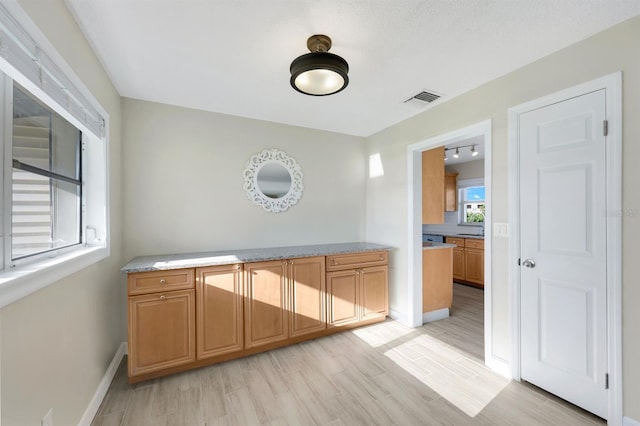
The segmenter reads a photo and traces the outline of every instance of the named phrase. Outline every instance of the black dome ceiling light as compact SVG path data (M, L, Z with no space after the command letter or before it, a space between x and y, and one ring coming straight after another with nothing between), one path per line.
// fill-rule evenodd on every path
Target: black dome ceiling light
M332 44L331 39L325 35L313 35L307 39L307 46L311 53L304 54L295 59L291 64L290 68L291 76L290 82L292 87L296 90L307 95L318 96L324 96L334 94L343 90L349 83L348 75L349 68L348 64L342 57L328 52Z

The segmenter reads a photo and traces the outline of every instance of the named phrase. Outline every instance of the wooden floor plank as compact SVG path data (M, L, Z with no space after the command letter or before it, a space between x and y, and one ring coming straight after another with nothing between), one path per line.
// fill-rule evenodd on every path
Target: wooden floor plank
M132 385L128 385L125 357L92 424L96 426L117 426L166 425L170 426L227 425L424 425L605 425L604 421L529 384L509 381L484 367L483 290L456 284L450 318L430 323L413 329L391 320L363 328L236 360Z

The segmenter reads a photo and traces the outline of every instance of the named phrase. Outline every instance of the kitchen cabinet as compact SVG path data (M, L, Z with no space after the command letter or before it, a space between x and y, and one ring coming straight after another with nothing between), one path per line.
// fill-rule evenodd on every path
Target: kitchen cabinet
M444 224L445 199L444 190L445 186L444 147L441 147L422 152L422 224Z
M192 363L195 359L195 292L193 288L193 269L187 270L152 272L128 275L128 371L130 377Z
M321 330L326 328L324 296L325 292L325 257L313 257L308 258L249 263L245 265L246 294L245 303L245 343L247 348L262 346Z
M244 348L243 331L243 265L238 264L213 266L196 269L196 302L197 346L196 355L197 359L203 359L239 351Z
M327 275L328 315L327 322L329 327L337 327L376 320L384 319L388 313L388 257L387 252L372 252L359 254L336 255L327 257Z
M129 382L133 383L241 357L384 320L388 312L388 250L358 252L316 256L323 246L313 246L313 253L306 257L206 266L200 261L210 254L195 255L196 267L144 272L160 263L170 264L165 255L158 260L145 258L141 261L132 261L134 271L127 270L128 316ZM336 245L330 245L330 250L336 251ZM264 257L268 259L271 255L265 252Z
M423 304L422 311L424 313L430 312L451 307L453 294L452 277L453 248L438 248L436 249L423 249L422 270L423 270L422 289Z
M458 210L457 195L457 179L458 173L445 172L445 185L444 189L445 201L445 212L454 212Z
M473 285L477 287L484 287L484 239L452 237L446 237L446 242L458 245L453 250L453 263L452 274L454 280Z

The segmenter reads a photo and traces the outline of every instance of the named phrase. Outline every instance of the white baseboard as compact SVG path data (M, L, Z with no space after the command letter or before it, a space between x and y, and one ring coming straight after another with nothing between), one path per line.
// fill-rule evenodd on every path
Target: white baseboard
M625 416L626 417L623 417L622 425L625 426L640 426L640 422L638 421Z
M414 328L413 327L409 321L407 316L402 312L392 309L389 310L389 314L388 316L394 320L408 327Z
M78 426L89 426L94 418L105 396L123 358L128 352L127 343L122 341L96 390L93 397L78 424Z
M511 379L512 377L512 373L510 364L505 360L495 356L493 356L485 360L485 365L493 371L501 375L506 378Z
M423 324L426 323L435 321L447 318L450 316L449 308L442 308L444 309L439 309L434 311L423 313L422 317L423 323Z

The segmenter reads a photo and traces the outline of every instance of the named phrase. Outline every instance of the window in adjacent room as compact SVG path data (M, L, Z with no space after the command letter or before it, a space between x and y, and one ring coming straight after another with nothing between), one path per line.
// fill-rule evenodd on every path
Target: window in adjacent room
M458 186L459 196L459 224L474 225L483 225L486 212L485 195L485 189L483 179L473 179L475 180L464 181L460 181Z

